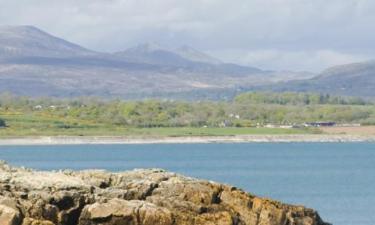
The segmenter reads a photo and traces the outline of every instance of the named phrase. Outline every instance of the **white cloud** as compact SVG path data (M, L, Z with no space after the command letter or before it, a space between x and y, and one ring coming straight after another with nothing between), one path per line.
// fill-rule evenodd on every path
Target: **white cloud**
M328 64L374 56L375 22L375 1L371 0L237 0L230 1L226 0L78 0L20 0L14 1L0 0L0 24L28 24L35 25L56 35L93 49L111 51L120 50L140 42L153 41L170 45L188 44L204 50L224 53L226 49L242 49L248 56L223 56L227 58L248 59L249 62L257 61L266 68L300 68L308 70L312 69L317 70ZM304 56L304 62L294 62L287 60ZM250 53L246 52L257 52L260 54Z

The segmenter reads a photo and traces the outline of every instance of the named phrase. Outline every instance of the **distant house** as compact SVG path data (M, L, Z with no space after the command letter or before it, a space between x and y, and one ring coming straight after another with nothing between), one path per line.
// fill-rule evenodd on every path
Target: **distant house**
M305 123L304 126L307 127L332 127L336 125L336 123L334 122L313 122L309 123Z
M293 128L293 125L278 125L272 124L268 124L263 127L265 128L278 128L289 129Z
M295 127L292 125L282 125L280 126L279 127L279 128L286 129L291 129Z
M58 105L50 105L49 108L53 110L60 109L70 109L70 106Z
M342 124L336 124L336 126L343 127L361 127L361 124L359 123L352 123L354 124L349 123L345 124L344 123Z
M219 125L219 127L227 127L232 125L230 121L226 120L222 121Z
M229 113L229 117L232 118L240 119L240 115L231 113L230 115Z
M33 109L37 110L41 110L43 107L41 105L37 105L33 107L35 108Z

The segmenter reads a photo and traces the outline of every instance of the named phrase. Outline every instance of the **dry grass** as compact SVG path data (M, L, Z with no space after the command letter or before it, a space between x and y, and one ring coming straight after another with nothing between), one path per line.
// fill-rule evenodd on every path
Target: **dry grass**
M324 133L331 134L339 134L358 135L375 135L375 126L361 126L359 127L324 127L320 128Z

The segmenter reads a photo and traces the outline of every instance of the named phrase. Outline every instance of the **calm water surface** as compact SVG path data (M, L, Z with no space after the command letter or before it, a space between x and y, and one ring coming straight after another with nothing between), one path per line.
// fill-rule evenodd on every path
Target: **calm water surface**
M242 188L257 195L269 197L290 203L301 204L317 209L325 220L337 225L375 225L375 143L290 143L282 144L270 143L252 144L187 144L129 145L91 145L69 146L0 146L0 159L5 160L14 165L23 166L45 170L68 168L73 169L81 169L100 168L115 171L126 170L136 168L162 168L187 175L231 184Z

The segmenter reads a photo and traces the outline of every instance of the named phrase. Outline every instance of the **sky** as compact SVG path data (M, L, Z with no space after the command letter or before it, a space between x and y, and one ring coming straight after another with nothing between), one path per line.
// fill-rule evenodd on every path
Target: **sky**
M0 25L33 25L52 34L94 50L109 52L120 51L144 42L151 42L170 47L188 45L217 57L224 61L274 70L293 70L319 72L330 66L375 59L375 0L369 0L78 0L0 0Z

